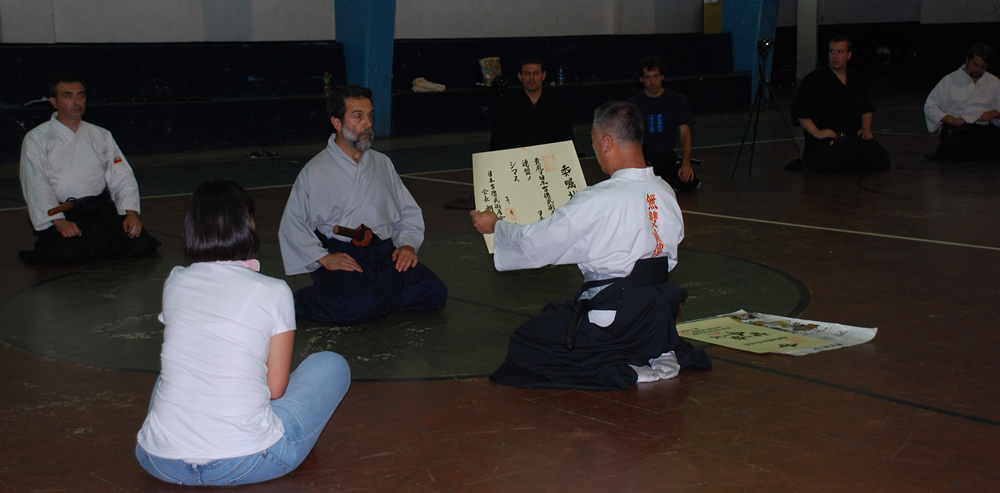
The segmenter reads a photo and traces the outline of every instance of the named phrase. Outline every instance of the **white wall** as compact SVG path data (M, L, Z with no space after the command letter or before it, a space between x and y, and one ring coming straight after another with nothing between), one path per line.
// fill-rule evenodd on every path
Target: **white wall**
M1000 0L951 0L947 1L933 0L923 0L921 3L920 22L925 23L961 23L984 22L1000 22Z
M14 43L162 42L324 40L335 39L334 0L0 0L0 41ZM396 37L400 39L555 36L602 34L637 34L671 32L700 32L702 27L702 0L396 0Z
M334 0L0 0L0 42L16 43L97 42L159 42L335 40ZM703 0L396 0L396 38L403 39L543 36L701 32ZM818 23L823 24L887 22L961 23L1000 21L1000 0L818 0ZM796 0L780 0L778 26L794 25L797 21Z
M855 24L897 22L916 22L920 20L921 4L923 0L819 0L819 23L824 25L841 24ZM938 0L938 4L947 4L954 2Z
M335 40L334 0L252 0L253 6L252 29L254 34L253 41L307 40L312 41Z
M0 41L7 42L34 43L49 43L54 42L53 10L51 1L37 0L0 0L0 33L3 37Z
M702 32L702 0L396 0L396 39L409 39L511 37L590 35L599 34L642 34L662 32Z
M44 0L36 3L51 3L53 11L54 42L127 42L140 39L150 42L179 41L204 41L204 31L202 2L198 0L177 0L168 2L152 0L103 0L99 3L68 0Z
M243 41L311 40L331 40L335 38L334 0L0 0L0 41L13 43L164 42Z
M805 3L809 16L815 11L817 23L822 25L875 23L890 22L914 22L921 21L921 12L930 4L938 7L956 3L951 0L946 1L938 0L811 0ZM802 22L802 17L797 14L801 0L780 0L779 9L778 26L793 26ZM975 22L976 16L967 16L963 22Z

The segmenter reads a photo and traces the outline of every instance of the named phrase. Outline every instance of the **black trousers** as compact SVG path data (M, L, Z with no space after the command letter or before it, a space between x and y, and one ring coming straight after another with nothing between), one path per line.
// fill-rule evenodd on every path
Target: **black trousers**
M329 271L322 267L310 273L315 284L295 292L296 312L298 317L321 322L347 325L365 322L381 318L393 311L425 311L439 309L445 304L448 295L447 286L422 262L404 272L398 272L391 257L395 247L391 240L373 239L370 245L361 247L317 234L329 253L346 253L356 260L364 272Z
M955 161L992 160L1000 160L1000 127L992 125L984 125L968 124L961 126L955 126L944 124L939 133L939 145L933 156L934 160Z
M130 238L123 228L124 216L118 214L116 207L106 189L102 194L77 200L73 208L64 213L67 220L76 223L82 234L76 237L64 238L54 225L42 231L35 231L36 240L34 250L20 252L20 256L25 262L46 265L64 265L80 263L99 257L138 257L154 254L161 243L144 229L137 238Z
M643 151L648 165L653 167L654 173L665 181L675 190L679 192L689 192L697 189L700 184L700 180L697 175L687 182L683 182L678 175L681 165L681 161L677 154L673 152L666 153L647 151Z
M888 154L882 146L875 139L865 140L856 135L848 134L839 139L816 139L806 135L806 146L803 158L806 167L809 171L824 172L859 171L864 170L881 171L890 169L890 162Z
M493 381L507 385L530 388L625 389L637 380L637 373L628 365L645 366L649 360L669 351L674 351L681 368L711 369L711 359L702 349L696 348L677 334L676 321L681 304L687 297L687 291L669 280L669 260L664 256L637 261L630 276L616 279L588 301L587 310L615 310L614 322L604 328L591 322L585 314L579 321L576 317L580 295L590 287L586 283L571 301L547 303L539 315L518 327L511 336L505 361L490 377ZM580 322L573 349L566 348L567 326Z

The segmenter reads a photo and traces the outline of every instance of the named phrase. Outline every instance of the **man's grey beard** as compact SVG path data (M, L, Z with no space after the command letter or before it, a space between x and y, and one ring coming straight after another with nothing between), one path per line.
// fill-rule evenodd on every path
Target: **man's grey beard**
M348 129L345 126L342 130L345 140L355 149L363 153L371 148L375 137L373 130L369 129L363 131L359 134L354 134ZM362 140L360 136L367 136L370 138Z

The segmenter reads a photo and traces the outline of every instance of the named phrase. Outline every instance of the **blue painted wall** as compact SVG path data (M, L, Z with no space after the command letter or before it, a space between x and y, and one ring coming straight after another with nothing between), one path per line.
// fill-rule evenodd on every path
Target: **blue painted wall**
M337 0L335 4L335 14L337 41L343 44L346 70L346 79L348 83L367 87L373 91L375 113L375 121L374 130L378 136L391 135L391 95L393 48L395 29L396 0Z
M723 30L732 33L734 72L752 72L752 86L747 101L752 104L760 80L758 67L759 53L757 47L758 41L763 38L774 38L777 23L779 0L723 0ZM770 78L773 55L773 48L765 60L765 77ZM782 42L794 42L794 40L776 40Z

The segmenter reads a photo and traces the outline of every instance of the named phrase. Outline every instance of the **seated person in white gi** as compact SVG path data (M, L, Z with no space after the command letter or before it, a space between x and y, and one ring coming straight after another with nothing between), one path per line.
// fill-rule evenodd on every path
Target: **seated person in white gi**
M424 224L421 211L386 155L370 149L374 138L372 93L369 89L356 86L338 86L328 95L327 108L335 133L329 138L327 147L307 163L295 181L284 211L279 230L279 238L285 270L288 275L311 273L314 284L295 293L297 316L323 322L350 324L377 319L395 310L429 310L441 308L447 299L447 288L433 272L418 261L417 251L424 240ZM363 225L371 230L372 240L366 245L334 232L335 227L358 228Z
M132 170L109 131L81 120L86 108L86 85L77 75L60 73L51 83L49 101L56 110L49 120L31 130L23 140L20 164L20 181L36 239L35 249L19 252L24 262L40 264L67 264L78 263L100 256L125 257L143 256L155 253L160 243L145 231L139 218L140 202L138 187ZM63 204L73 206L62 212L52 211Z
M675 324L680 305L686 298L686 291L669 280L669 272L677 263L678 245L683 237L683 219L672 188L647 166L642 152L643 114L634 103L611 101L596 109L591 135L598 164L611 178L580 191L550 216L527 226L502 221L491 211L470 211L472 222L480 234L494 233L494 264L499 271L532 268L553 264L577 264L586 281L572 302L549 303L538 316L522 325L512 334L505 363L490 376L493 381L514 386L601 389L623 389L633 383L674 377L680 368L711 368L709 356L680 338Z
M924 105L925 121L929 132L940 130L939 138L940 143L935 153L927 156L930 160L941 160L960 161L986 159L995 160L1000 159L1000 79L986 71L993 56L993 49L986 44L978 43L971 46L963 66L943 78L930 93Z

